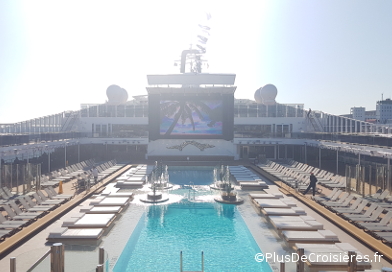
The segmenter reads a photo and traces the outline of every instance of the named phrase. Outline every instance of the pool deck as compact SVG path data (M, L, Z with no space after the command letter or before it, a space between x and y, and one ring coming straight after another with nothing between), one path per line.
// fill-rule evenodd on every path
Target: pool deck
M63 219L69 218L78 211L77 207L86 199L99 192L118 175L127 170L132 165L128 165L91 188L90 192L77 194L74 198L22 230L0 243L0 271L9 271L10 257L16 257L17 271L25 271L50 248L45 241L49 233L60 226ZM269 182L270 188L264 191L271 193L282 192L299 206L306 210L307 214L311 216L324 225L324 228L332 231L337 234L341 242L346 242L351 244L364 254L372 256L376 250L387 258L371 264L373 269L379 269L386 266L392 268L392 249L378 240L316 203L309 196L305 196L277 182ZM237 206L242 216L259 247L264 253L286 254L292 250L250 200L249 195L252 191L241 191L239 186L235 186L239 196L244 200L243 204ZM107 251L118 251L110 261L111 265L116 262L116 257L127 241L119 233L126 231L127 236L132 233L144 211L144 207L130 204L130 212L123 215L130 217L132 224L116 224L121 230L109 235L117 241L116 246L111 249L109 244L102 243ZM232 165L246 165L259 174L262 173L244 161L237 161L233 162L223 162ZM72 181L63 185L64 194L73 194ZM207 165L203 162L186 162L182 164L188 166ZM288 263L285 271L295 271L295 264ZM279 263L269 263L274 271L278 271Z

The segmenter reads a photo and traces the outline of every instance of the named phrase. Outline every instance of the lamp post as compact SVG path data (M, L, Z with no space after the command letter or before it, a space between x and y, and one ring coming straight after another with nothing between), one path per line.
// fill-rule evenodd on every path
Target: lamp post
M51 165L50 152L48 146L49 145L45 145L45 148L48 155L48 173L52 172L51 171L51 170L50 163Z
M66 142L64 146L65 160L65 167L67 167L67 148L68 142Z
M4 151L1 151L0 164L0 188L2 188L2 160L4 156Z

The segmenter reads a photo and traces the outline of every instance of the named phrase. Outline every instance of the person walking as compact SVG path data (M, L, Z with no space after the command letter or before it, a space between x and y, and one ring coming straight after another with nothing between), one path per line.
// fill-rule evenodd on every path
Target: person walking
M94 166L92 170L92 174L94 178L94 184L96 184L98 180L98 171L96 167Z
M310 177L310 181L309 185L305 191L304 190L304 194L305 196L310 189L311 187L313 190L313 196L315 196L316 188L316 184L318 180L317 179L313 173L311 173Z

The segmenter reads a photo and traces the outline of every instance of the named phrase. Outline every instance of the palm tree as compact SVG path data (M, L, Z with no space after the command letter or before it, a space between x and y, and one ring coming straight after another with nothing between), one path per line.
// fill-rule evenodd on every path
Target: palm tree
M206 116L211 121L208 126L212 127L216 122L222 120L222 114L218 114L218 109L211 109L209 106L199 99L190 101L191 100L172 100L161 103L161 113L165 116L169 118L174 118L172 123L164 135L170 135L180 119L183 125L189 119L192 125L193 131L195 131L195 124L193 116L193 113L196 113L200 120L206 120Z

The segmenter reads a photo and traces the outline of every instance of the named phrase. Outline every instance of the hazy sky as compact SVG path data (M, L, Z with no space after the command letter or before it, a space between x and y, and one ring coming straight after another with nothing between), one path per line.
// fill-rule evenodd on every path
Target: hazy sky
M68 1L37 0L31 1L1 0L0 8L0 123L17 122L69 110L79 110L81 103L103 103L107 100L106 89L110 84L117 84L128 91L129 96L146 94L147 74L180 72L173 64L179 57L182 50L187 49L196 33L198 23L206 20L205 13L210 12L213 17L208 22L211 28L206 57L209 61L208 73L235 73L237 90L234 97L253 99L255 90L269 83L275 85L278 90L277 103L304 103L305 107L336 114L349 113L352 106L364 106L368 110L374 110L378 100L392 97L392 0L326 0L188 1L108 1L86 0Z

